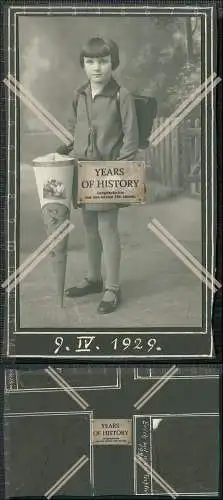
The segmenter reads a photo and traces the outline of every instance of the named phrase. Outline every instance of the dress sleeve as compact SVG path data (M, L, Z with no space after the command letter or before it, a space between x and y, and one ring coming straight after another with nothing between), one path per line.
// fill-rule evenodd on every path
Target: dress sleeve
M126 159L130 160L134 159L136 153L138 149L139 139L138 126L136 113L134 100L130 93L126 90L121 88L120 91L120 111L122 123L123 139L123 143L120 152L119 156L116 160L122 160Z
M77 115L77 100L78 98L76 93L74 93L74 95L71 106L69 116L68 115L66 130L74 137ZM73 148L74 140L73 138L68 145L64 144L63 144L57 149L57 153L64 155L68 155L72 150Z

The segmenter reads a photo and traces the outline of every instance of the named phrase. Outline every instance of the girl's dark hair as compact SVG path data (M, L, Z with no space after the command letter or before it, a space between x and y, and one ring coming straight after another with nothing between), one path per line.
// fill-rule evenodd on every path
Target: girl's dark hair
M97 37L90 39L83 47L80 54L80 64L83 69L84 65L84 57L97 58L106 56L111 55L112 69L114 70L118 67L119 63L119 49L116 43L111 40L107 40Z

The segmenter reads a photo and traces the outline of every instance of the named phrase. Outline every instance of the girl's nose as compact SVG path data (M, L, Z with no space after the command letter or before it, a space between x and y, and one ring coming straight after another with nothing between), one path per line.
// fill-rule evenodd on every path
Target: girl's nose
M100 62L99 61L95 61L94 64L94 69L96 70L100 69Z

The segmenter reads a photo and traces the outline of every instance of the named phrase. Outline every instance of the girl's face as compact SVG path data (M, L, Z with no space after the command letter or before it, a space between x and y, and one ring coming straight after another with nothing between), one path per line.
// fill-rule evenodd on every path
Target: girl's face
M100 57L94 58L88 57L84 57L84 69L91 83L105 84L106 83L110 80L112 73L112 68L111 55Z

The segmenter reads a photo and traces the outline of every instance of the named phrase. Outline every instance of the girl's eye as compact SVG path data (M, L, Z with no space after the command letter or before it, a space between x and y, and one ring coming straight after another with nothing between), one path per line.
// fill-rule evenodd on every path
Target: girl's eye
M101 61L101 64L107 64L109 62L108 59L101 59L100 63Z
M100 58L96 60L98 61L97 62L100 64L107 64L109 62L108 58ZM94 64L95 62L95 60L94 59L90 59L86 58L85 61L88 64Z

